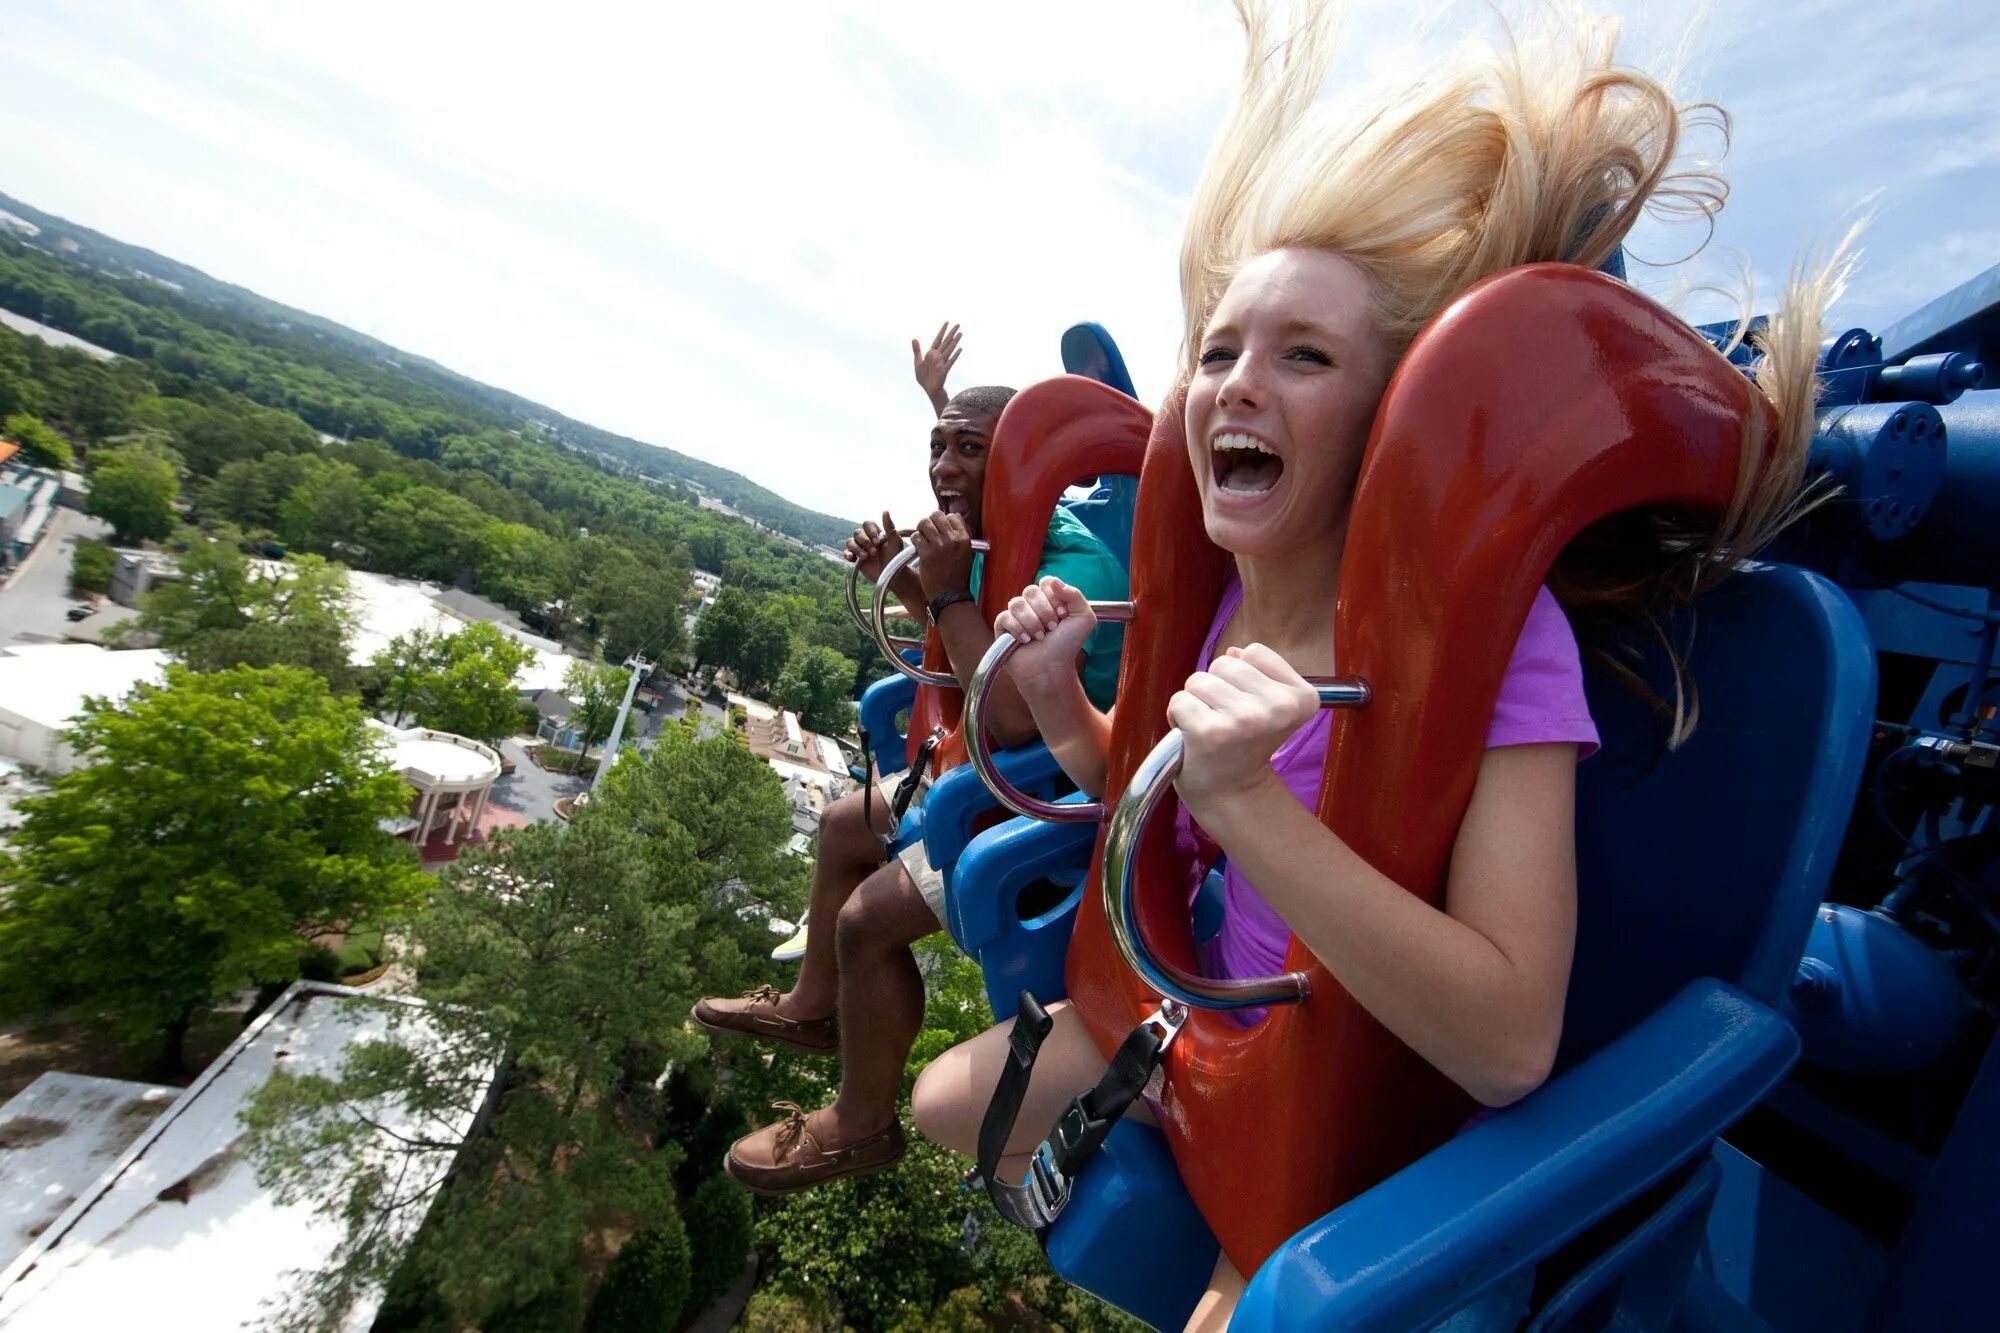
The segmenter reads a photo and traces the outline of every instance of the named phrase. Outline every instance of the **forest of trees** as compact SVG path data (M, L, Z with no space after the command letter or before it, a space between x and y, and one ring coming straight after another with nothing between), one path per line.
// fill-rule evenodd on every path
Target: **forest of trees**
M551 438L598 461L606 470L673 484L691 483L770 529L815 545L839 545L854 524L801 507L729 470L675 451L604 431L513 394L471 380L422 357L395 348L329 320L278 303L143 248L132 246L0 194L0 207L41 227L41 244L73 246L73 258L95 274L134 280L125 293L142 306L171 293L162 284L172 282L182 298L177 308L214 328L284 352L303 364L320 365L390 401L429 404L474 423L522 431L535 424ZM124 353L128 350L0 298L1 305ZM100 316L99 330L118 340L126 330L115 316ZM342 435L343 424L322 424L310 412L300 412L322 430Z
M465 584L606 660L634 652L725 667L827 730L845 724L854 692L882 663L845 617L837 566L538 433L315 333L284 329L249 308L204 307L142 277L110 278L0 238L0 304L115 350L109 362L0 330L0 418L32 420L91 473L92 507L125 537L179 544L187 577L150 597L140 621L177 660L164 682L121 706L93 704L70 738L104 756L27 800L0 877L0 1017L61 1012L106 1029L164 1077L185 1078L197 1029L241 990L326 974L325 932L366 921L449 1040L361 1045L332 1079L274 1079L252 1108L245 1150L279 1194L327 1208L349 1239L325 1269L302 1276L282 1325L324 1328L353 1293L387 1284L376 1330L670 1330L734 1281L753 1246L764 1268L740 1327L758 1333L1029 1327L1077 1333L1132 1325L1052 1278L1036 1246L958 1184L964 1164L917 1138L899 1171L755 1203L719 1173L723 1151L777 1100L825 1101L832 1062L708 1039L685 1021L692 1000L774 980L767 917L802 914L808 866L786 855L791 813L775 773L734 741L670 721L648 753L626 752L572 819L499 834L436 878L379 825L410 799L369 738L369 712L495 737L510 726L511 641L481 625L444 639L405 635L360 669L351 662L346 566ZM497 1098L447 1177L402 1180L358 1148L356 1108L385 1095L440 1108L496 1067ZM990 1022L977 968L941 940L921 954L933 999L907 1075ZM383 1217L411 1203L410 1189L437 1195L409 1246L384 1246ZM689 569L718 571L726 587L683 643ZM82 589L109 577L106 548L82 543L71 575Z
M839 731L846 717L823 685L843 660L849 671L837 694L842 701L885 670L877 652L848 620L839 596L842 570L819 555L696 505L685 492L568 448L538 427L517 433L477 403L315 339L193 302L150 280L94 274L0 236L0 305L121 353L108 363L0 328L0 418L18 418L80 446L93 483L91 507L127 540L165 540L182 516L253 551L315 554L359 569L460 584L515 610L537 631L621 661L630 653L678 663L689 649L682 621L692 568L710 569L767 622L785 625L782 643L765 631L752 652L709 657L757 688L774 691L796 658L792 695L814 710L816 725Z

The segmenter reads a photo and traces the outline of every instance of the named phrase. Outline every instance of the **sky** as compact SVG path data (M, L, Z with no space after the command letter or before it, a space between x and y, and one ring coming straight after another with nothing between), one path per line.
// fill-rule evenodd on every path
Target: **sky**
M1223 0L1020 0L977 6L886 0L852 5L549 4L246 0L0 0L0 191L604 427L733 468L799 504L856 519L891 507L906 525L930 507L923 469L930 412L911 377L909 340L953 319L966 329L954 384L1025 384L1059 372L1059 332L1079 318L1104 322L1122 345L1143 399L1166 389L1180 330L1176 259L1181 219L1242 57L1234 16ZM1834 322L1879 328L2000 260L2000 26L1970 22L1964 0L1780 0L1706 8L1689 0L1599 3L1625 20L1625 58L1653 70L1682 52L1681 95L1720 101L1734 117L1730 203L1697 265L1634 268L1634 281L1700 319L1727 313L1692 291L1716 279L1771 291L1802 248L1826 244L1871 210L1863 267ZM1355 0L1330 87L1393 75L1491 22L1484 5ZM1631 243L1638 257L1672 261L1699 239L1645 225Z

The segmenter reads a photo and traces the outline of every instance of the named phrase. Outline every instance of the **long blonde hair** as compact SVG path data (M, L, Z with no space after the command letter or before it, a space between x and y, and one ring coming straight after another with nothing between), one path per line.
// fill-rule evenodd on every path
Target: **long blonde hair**
M1249 46L1234 104L1196 189L1180 255L1185 327L1183 375L1190 372L1212 313L1242 262L1264 252L1291 247L1334 250L1370 277L1374 321L1398 357L1427 321L1474 283L1508 268L1544 260L1603 266L1644 212L1712 225L1727 197L1727 181L1710 165L1676 163L1689 131L1707 125L1727 143L1728 116L1712 103L1679 104L1659 78L1614 64L1617 24L1553 2L1540 6L1530 29L1483 50L1465 48L1366 109L1313 105L1335 52L1336 4L1307 0L1280 32L1267 0L1235 0ZM1851 269L1852 233L1827 262L1795 268L1772 318L1756 337L1752 377L1770 410L1768 420L1748 423L1735 496L1724 515L1623 514L1578 540L1550 578L1550 586L1574 617L1651 620L1702 590L1760 547L1802 508L1801 485L1815 421L1816 369L1824 315ZM1695 708L1677 680L1672 739L1692 729Z

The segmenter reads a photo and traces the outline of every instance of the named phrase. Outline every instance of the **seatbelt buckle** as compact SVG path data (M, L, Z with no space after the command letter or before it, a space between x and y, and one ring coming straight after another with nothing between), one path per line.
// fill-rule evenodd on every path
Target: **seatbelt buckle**
M1044 1218L1043 1229L1052 1224L1065 1208L1071 1193L1072 1181L1057 1164L1054 1147L1049 1140L1044 1140L1037 1147L1030 1161L1026 1187L1031 1191Z
M1159 1009L1141 1021L1140 1026L1151 1029L1159 1040L1159 1051L1162 1055L1185 1024L1190 1012L1188 1007L1172 999L1163 999Z
M1087 1093L1073 1098L1050 1131L1050 1135L1038 1145L1030 1164L1030 1185L1051 1222L1061 1213L1070 1196L1073 1180L1061 1164L1076 1161L1079 1151L1094 1152L1110 1125L1095 1119L1086 1103Z

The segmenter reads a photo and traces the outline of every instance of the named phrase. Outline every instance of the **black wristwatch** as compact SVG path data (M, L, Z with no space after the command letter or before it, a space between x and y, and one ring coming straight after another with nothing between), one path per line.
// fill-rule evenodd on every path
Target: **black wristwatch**
M963 602L971 602L976 599L968 589L957 589L945 593L928 603L928 613L930 621L935 625L940 624L943 612L951 606Z

